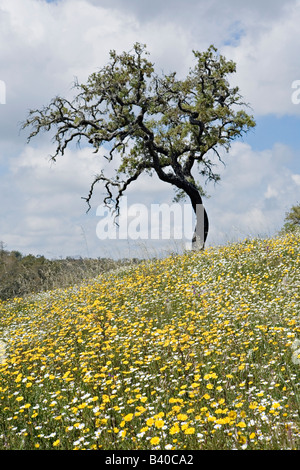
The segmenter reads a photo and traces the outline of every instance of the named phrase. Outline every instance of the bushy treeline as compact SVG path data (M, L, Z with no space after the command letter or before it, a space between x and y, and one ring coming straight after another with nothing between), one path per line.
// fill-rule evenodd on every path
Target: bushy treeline
M115 260L108 258L100 258L96 259L82 258L76 259L68 257L66 259L50 260L43 256L23 255L18 251L9 251L5 250L2 242L0 245L0 299L5 300L16 297L22 297L28 294L45 291L61 287L67 287L81 282L87 279L92 278L104 272L134 263L141 261L137 259L127 259Z

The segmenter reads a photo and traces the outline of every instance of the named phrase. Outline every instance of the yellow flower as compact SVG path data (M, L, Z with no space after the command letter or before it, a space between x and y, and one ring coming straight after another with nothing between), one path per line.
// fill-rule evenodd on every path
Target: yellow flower
M180 429L178 425L175 425L171 427L169 433L172 435L177 433L180 432Z
M238 423L237 422L236 426L242 428L246 427L246 424L242 421Z
M236 406L234 407L239 408L243 406L243 404L244 403L240 402L234 405Z
M146 411L146 408L142 406L137 406L136 409L138 410L139 414L139 415ZM137 412L136 415L138 415Z
M164 425L164 421L162 420L156 420L155 423L155 427L159 429L163 427Z
M194 427L190 427L190 428L185 429L184 433L187 434L193 434L195 433L195 429Z
M180 421L184 421L189 417L185 414L181 413L177 415L177 419Z
M53 447L55 447L59 445L60 441L58 438L57 440L53 442Z
M281 408L281 405L277 402L273 402L272 405L273 410L274 409L279 408Z
M158 445L160 441L160 438L158 437L153 437L152 439L151 437L150 444L153 445Z
M196 382L192 383L191 386L192 388L196 388L200 386L200 383Z
M236 419L237 415L238 414L234 411L230 411L228 414L228 417L231 419Z
M239 443L242 444L246 444L247 440L248 439L244 436L240 436L239 439Z
M84 409L87 405L88 404L84 402L82 403L78 406L78 409Z
M110 399L108 395L104 394L102 397L102 401L105 403L110 401Z
M133 418L133 413L130 413L128 414L123 418L125 422L131 421Z
M224 417L226 418L221 418L216 420L216 424L226 424L230 422L230 418L228 417Z
M170 398L169 401L169 403L177 403L177 399L173 398Z
M149 428L146 426L142 428L141 427L140 433L146 432Z
M258 403L256 402L250 402L249 408L252 409L256 409L258 405Z
M214 416L208 416L207 420L208 422L212 422L216 421L216 417Z
M154 423L154 419L152 418L148 418L146 422L147 426L152 426Z
M181 408L182 407L178 405L174 405L172 408L172 409L174 412L175 413L179 412Z

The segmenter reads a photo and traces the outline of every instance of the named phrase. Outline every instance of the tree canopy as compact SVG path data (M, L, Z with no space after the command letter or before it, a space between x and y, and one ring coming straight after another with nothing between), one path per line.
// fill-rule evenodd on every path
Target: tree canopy
M110 145L105 158L117 165L114 177L109 176L101 170L92 182L86 200L89 206L96 183L103 183L106 189L105 204L119 213L120 199L130 184L146 171L150 176L155 172L160 180L172 185L176 191L176 200L188 195L195 213L205 194L202 181L197 180L198 176L207 181L219 182L220 176L214 169L213 154L222 162L220 149L230 150L231 142L255 125L253 117L247 114L238 87L230 87L227 76L236 71L236 64L218 53L216 47L210 46L206 52L193 51L195 63L184 79L177 78L177 72L156 74L145 45L136 43L131 51L119 54L111 50L109 64L89 76L86 84L74 83L78 93L72 101L58 96L51 100L50 104L39 110L31 110L22 128L31 127L28 142L40 132L55 129L54 140L57 148L51 158L55 161L58 156L63 155L70 142L85 139L97 153L101 147ZM201 223L204 228L204 244L208 231L208 218L205 210Z
M299 204L291 207L291 208L285 215L285 220L284 218L285 223L283 227L280 232L282 234L289 232L299 231L300 229L300 204Z

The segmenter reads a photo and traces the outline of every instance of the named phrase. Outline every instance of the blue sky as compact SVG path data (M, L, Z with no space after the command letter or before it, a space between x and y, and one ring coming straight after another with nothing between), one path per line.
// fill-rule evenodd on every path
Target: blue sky
M0 237L7 249L53 257L78 256L107 256L116 257L147 253L159 254L171 249L179 250L177 242L138 240L101 241L97 236L97 208L103 198L103 188L97 187L91 210L87 215L84 199L94 176L105 164L102 150L95 156L88 147L72 148L52 166L48 158L54 148L49 135L42 135L30 143L26 143L26 133L20 133L20 122L26 119L29 109L40 108L57 95L72 97L72 85L75 77L84 83L89 75L107 63L110 49L130 50L135 42L145 43L158 70L175 71L183 77L193 64L192 49L202 51L213 43L222 54L236 62L238 68L231 84L239 86L241 94L250 105L257 124L243 139L235 142L225 159L226 167L220 166L221 180L217 186L210 185L206 188L211 197L204 201L210 220L209 245L221 244L251 236L272 236L283 226L285 212L300 201L300 105L292 102L292 83L300 78L300 31L300 0L254 0L250 2L243 0L185 0L154 0L147 2L136 0L0 0L0 79L6 83L6 104L0 104L0 180L1 216ZM157 202L170 204L174 195L172 188L155 178L145 177L135 183L128 193L128 204L144 203L148 207Z
M256 122L256 126L243 137L243 141L249 143L254 150L263 150L272 146L276 142L280 142L289 146L296 150L300 150L300 118L296 116L283 116L279 117L273 115L269 116L260 116L255 118Z

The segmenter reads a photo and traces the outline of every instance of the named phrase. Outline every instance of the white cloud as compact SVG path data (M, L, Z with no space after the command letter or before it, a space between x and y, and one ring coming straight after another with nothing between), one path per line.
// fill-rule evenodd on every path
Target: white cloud
M277 231L282 227L285 212L296 203L297 185L299 181L284 162L295 161L298 157L297 153L292 151L289 147L281 144L275 144L271 150L255 151L247 144L235 142L226 160L226 167L220 169L222 179L220 184L208 190L212 197L204 202L210 216L211 228L208 241L212 243L240 238L247 236L268 236Z
M295 1L282 10L281 15L272 19L263 16L258 28L248 28L246 34L241 37L238 47L226 46L221 49L226 57L232 58L237 64L237 75L232 79L232 83L238 84L245 99L249 102L257 115L273 113L277 115L289 114L300 115L300 107L292 103L292 95L295 90L292 89L292 84L295 80L300 79L300 68L296 59L300 48L300 38L298 26L300 19L300 1Z
M300 186L300 174L293 174L292 177L293 181L297 184L296 185Z
M278 195L278 191L273 187L269 184L267 188L267 190L264 194L264 197L267 199L274 198L272 197L277 197Z
M9 201L9 205L5 211L5 218L1 226L2 231L1 237L9 246L22 251L29 251L35 255L45 251L47 256L74 256L83 252L86 257L86 237L88 238L89 254L96 256L104 256L104 246L111 254L120 242L109 241L105 242L98 240L96 231L100 219L96 214L97 208L102 202L106 191L103 185L97 183L92 200L92 209L86 215L87 203L80 197L86 197L95 175L99 173L103 165L107 165L106 160L102 157L104 153L100 150L98 154L93 154L90 148L71 150L67 149L64 156L57 159L57 163L51 163L46 156L50 154L52 149L49 145L42 145L37 148L28 145L19 156L10 160L10 172L6 180L6 184L0 188L0 197ZM141 202L146 208L150 208L151 203L159 203L170 200L173 196L172 186L163 184L158 178L145 175L130 187L127 196L127 203L129 210L133 205ZM122 249L128 250L127 242L121 242Z

